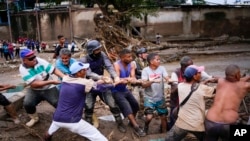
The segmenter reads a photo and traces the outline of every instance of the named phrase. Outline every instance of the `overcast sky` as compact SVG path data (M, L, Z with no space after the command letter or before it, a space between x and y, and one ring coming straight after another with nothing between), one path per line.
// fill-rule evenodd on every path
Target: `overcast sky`
M225 4L225 0L205 0L205 1L214 3L219 4ZM226 0L227 2L227 4L235 4L233 3L237 0ZM240 0L242 1L244 0Z

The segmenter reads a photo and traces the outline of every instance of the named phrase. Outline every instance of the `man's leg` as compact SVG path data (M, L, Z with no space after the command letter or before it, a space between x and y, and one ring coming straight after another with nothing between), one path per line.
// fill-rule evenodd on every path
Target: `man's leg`
M125 117L129 117L128 118L130 122L133 126L135 133L139 136L145 136L146 134L139 126L137 122L136 121L135 116L134 114L138 111L139 107L137 102L134 97L133 99L132 97L133 101L134 102L128 100L131 99L131 95L133 97L130 92L126 92L122 93L120 92L118 93L113 93L114 98L115 100L122 112ZM129 103L133 103L132 105Z
M52 122L48 130L48 132L47 130L44 136L44 140L47 141L51 141L54 131L55 133L60 127L59 123L58 125L57 122L53 121Z
M72 132L76 133L82 136L87 138L92 141L108 141L106 137L99 132L96 128L87 122L81 119L78 123L62 123L66 126L61 126L68 129Z
M16 110L14 106L5 96L0 93L0 105L3 105L5 110L6 110L6 111L10 116L15 124L19 124L20 122L20 121L17 115Z
M32 90L30 89L31 88L27 89L27 94L25 96L24 100L24 104L23 104L26 111L31 119L30 121L25 124L29 127L31 127L40 120L39 119L37 112L36 114L36 105L41 102L42 97L41 99L40 94L37 90L36 92Z
M91 124L93 124L92 118L94 110L94 107L96 99L97 93L88 93L87 95L86 93L85 108L85 120Z
M117 123L118 128L120 132L125 133L126 131L125 125L123 123L120 110L118 106L117 106L110 90L106 91L105 93L101 93L100 96L101 99L109 106L110 110L112 113Z
M58 103L59 97L59 90L55 87L52 88L47 90L43 90L45 91L41 94L44 100L45 100L49 103L55 108L56 108Z

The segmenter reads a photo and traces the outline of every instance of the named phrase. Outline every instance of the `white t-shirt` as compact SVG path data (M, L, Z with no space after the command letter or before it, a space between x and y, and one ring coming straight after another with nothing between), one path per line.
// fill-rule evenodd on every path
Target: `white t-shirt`
M213 94L215 88L202 84L200 84L197 90L193 92L191 96L185 104L181 107L180 108L178 115L177 121L176 121L175 125L180 128L191 131L205 131L204 125L205 115L205 102L204 97L211 97L215 96ZM181 103L187 96L190 93L192 84L186 83L179 83L178 86L179 102Z

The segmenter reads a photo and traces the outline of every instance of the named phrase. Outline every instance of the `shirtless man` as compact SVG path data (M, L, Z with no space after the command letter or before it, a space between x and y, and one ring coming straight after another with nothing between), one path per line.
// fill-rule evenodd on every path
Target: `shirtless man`
M230 124L235 124L238 118L239 118L238 111L240 105L243 99L250 90L250 82L246 82L250 80L250 76L241 78L240 68L236 65L230 65L226 68L225 73L226 77L218 80L218 84L216 90L217 91L215 96L213 105L212 106L208 111L205 122L206 133L206 137L205 140L208 141L217 141L220 136L223 139L228 140L229 136L230 130L229 131Z

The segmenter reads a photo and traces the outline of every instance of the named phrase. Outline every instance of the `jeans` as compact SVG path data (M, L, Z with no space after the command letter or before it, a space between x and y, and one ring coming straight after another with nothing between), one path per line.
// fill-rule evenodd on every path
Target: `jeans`
M59 92L57 88L55 87L52 88L44 90L34 90L30 88L27 89L27 94L25 95L24 102L24 107L25 109L28 114L34 114L36 111L36 105L40 103L41 101L45 100L49 103L54 107L56 108L57 106L58 101L59 97Z
M195 135L198 140L203 141L203 140L205 133L206 132L190 131L177 127L175 124L171 129L171 130L167 132L167 135L165 141L180 141L189 133L191 133Z
M86 118L92 118L92 117L94 110L94 106L96 101L96 97L99 96L102 101L109 106L110 110L114 116L115 117L121 116L120 115L120 110L118 106L116 104L111 92L111 90L108 90L104 92L96 91L89 93L86 94L85 107L85 114Z

